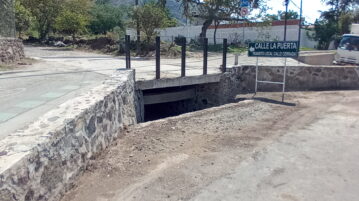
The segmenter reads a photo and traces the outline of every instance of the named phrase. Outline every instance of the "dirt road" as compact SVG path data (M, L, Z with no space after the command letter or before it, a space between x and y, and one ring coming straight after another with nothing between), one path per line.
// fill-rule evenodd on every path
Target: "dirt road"
M359 149L357 145L359 141L359 91L346 91L344 92L321 92L291 93L287 95L287 101L294 104L286 105L264 101L268 99L249 100L166 119L140 124L126 129L124 135L106 152L94 159L85 174L79 179L74 188L64 197L62 201L78 201L167 200L241 200L245 201L260 200L285 200L290 201L309 200L326 201L330 200L353 201L359 197ZM259 94L268 98L275 97L279 99L279 94Z

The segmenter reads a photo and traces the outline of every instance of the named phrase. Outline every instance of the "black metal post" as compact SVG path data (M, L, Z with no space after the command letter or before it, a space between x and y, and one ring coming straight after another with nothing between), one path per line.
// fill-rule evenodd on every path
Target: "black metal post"
M160 37L156 37L156 79L160 79Z
M223 58L222 62L223 60L222 67L222 72L226 72L227 55L227 51L228 47L227 44L227 39L223 39Z
M125 37L125 41L126 57L126 69L131 69L131 65L130 50L130 37L131 36L127 35Z
M208 38L204 38L203 43L203 75L206 75L207 74L208 60Z
M182 49L181 53L182 51L181 64L181 77L185 77L185 73L186 61L186 38L183 38L182 45Z
M298 50L300 49L301 37L301 31L302 19L302 15L303 9L302 11L303 5L303 0L301 0L300 9L300 15L299 24L298 39Z

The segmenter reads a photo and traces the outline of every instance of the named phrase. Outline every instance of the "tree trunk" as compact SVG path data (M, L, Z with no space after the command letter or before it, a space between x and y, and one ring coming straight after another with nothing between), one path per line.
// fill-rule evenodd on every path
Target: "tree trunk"
M214 39L213 37L214 45L218 44L216 42L216 36L218 27L220 23L218 20L215 20L215 24L214 37L213 35Z
M19 37L17 38L22 39L22 30L20 29L17 30L18 32Z
M48 35L49 31L50 27L49 29L49 25L45 24L40 25L42 24L40 24L38 29L40 40L42 41L46 39Z
M203 23L200 35L200 40L202 41L205 37L206 39L206 35L208 27L212 24L213 20L214 19L208 19Z
M168 0L159 0L159 3L161 7L165 8L167 1Z

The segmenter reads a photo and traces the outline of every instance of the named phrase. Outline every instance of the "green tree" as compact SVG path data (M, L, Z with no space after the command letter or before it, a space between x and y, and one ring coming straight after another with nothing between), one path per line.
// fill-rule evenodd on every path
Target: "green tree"
M66 0L61 11L57 17L55 21L55 25L54 28L59 32L64 34L68 34L72 36L74 41L77 34L82 33L86 31L86 28L89 23L90 14L89 16L89 14L92 3L90 0Z
M156 29L168 27L177 25L176 24L176 20L170 17L167 10L160 6L157 5L159 4L152 2L148 2L150 3L147 3L142 6L134 8L132 13L131 14L131 24L135 27L138 20L140 31L144 33L146 40L147 44L148 44L153 40L155 35L157 34L157 30Z
M342 34L350 32L349 31L350 24L354 22L355 18L355 9L358 8L359 0L321 0L325 3L331 8L326 11L322 11L321 18L316 21L315 26L315 33L312 37L319 41L319 48L324 49L328 48L331 41L335 40L337 45Z
M331 22L326 19L322 17L322 18L316 20L314 24L314 28L315 34L310 36L313 38L317 41L318 41L318 49L328 49L329 46L331 42L334 38L335 34L337 30L336 24L333 22Z
M76 34L78 34L84 32L88 23L88 19L85 16L78 13L72 12L68 10L64 10L66 11L61 12L59 16L56 18L55 25L56 30L61 33L71 35L73 39L74 42L75 40Z
M23 5L30 11L39 34L40 38L41 39L45 39L48 35L49 33L52 29L55 21L57 17L61 11L64 1L62 0L23 0Z
M266 14L263 18L263 20L268 21L285 20L285 11L278 11L278 13L276 14ZM290 19L299 19L299 15L296 11L290 10L287 13L287 17L288 21Z
M353 23L359 23L359 8L358 8L354 10L353 19Z
M16 25L16 29L20 38L21 38L23 32L27 31L30 28L31 24L31 17L32 19L31 12L23 5L22 0L16 0L15 3L15 11Z
M339 17L338 25L338 29L337 33L340 35L342 35L346 33L350 33L350 27L354 20L354 13L350 12L346 13L342 13Z
M125 13L124 9L120 7L115 7L109 4L96 4L91 11L91 20L89 26L90 31L95 34L105 34L109 31L112 31L115 27L119 27L124 29L124 24L123 20L124 16L123 13Z

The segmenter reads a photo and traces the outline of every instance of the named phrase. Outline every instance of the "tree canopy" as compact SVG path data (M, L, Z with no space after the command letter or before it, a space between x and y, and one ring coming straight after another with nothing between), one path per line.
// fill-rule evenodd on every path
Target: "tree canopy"
M131 14L131 23L135 28L137 24L137 22L140 29L140 31L144 33L146 38L146 42L149 43L154 37L157 33L156 29L174 26L177 24L176 20L170 17L169 14L168 10L158 5L159 4L154 2L150 2L138 7L134 8Z
M356 16L359 14L356 14L359 4L359 0L321 0L325 3L331 8L329 10L321 12L321 17L315 21L315 33L311 36L315 39L319 41L319 49L327 49L331 41L335 40L337 44L342 34L349 33L349 28L352 23L356 21Z
M89 27L91 32L95 34L105 34L109 31L111 31L116 27L124 28L123 15L124 17L123 13L125 13L124 9L120 7L116 7L106 3L104 4L97 4L92 8L91 13L92 19L91 19Z
M37 29L40 37L40 39L45 39L48 35L49 33L52 29L55 22L56 18L59 14L61 11L64 1L62 0L23 0L23 4L30 12L33 17L36 29Z
M32 19L31 13L30 12L23 4L22 0L17 0L15 3L15 7L16 25L16 29L19 34L20 39L21 38L21 34L25 31L29 29L31 25Z
M285 18L285 11L278 11L277 14L266 14L263 19L266 20L271 21L280 20L284 20ZM299 19L299 15L296 11L290 10L287 13L287 19Z
M88 0L68 0L66 1L65 1L61 10L55 21L54 27L58 32L68 34L72 36L74 41L75 39L75 35L86 31L86 28L89 22L90 15L89 10L92 6L92 2Z
M193 18L194 17L199 18L204 20L202 27L202 30L200 34L200 38L206 37L206 33L209 26L215 21L241 21L246 20L242 17L240 17L241 5L240 7L241 1L235 0L176 0L181 2L185 16L189 18ZM252 0L252 5L250 9L258 8L259 5L263 5L263 0Z

